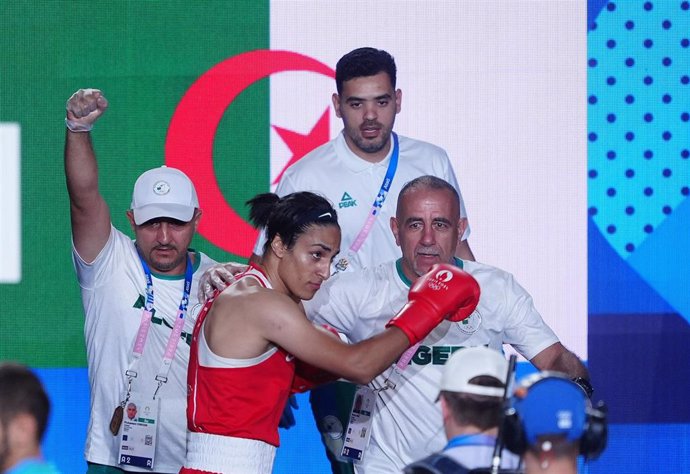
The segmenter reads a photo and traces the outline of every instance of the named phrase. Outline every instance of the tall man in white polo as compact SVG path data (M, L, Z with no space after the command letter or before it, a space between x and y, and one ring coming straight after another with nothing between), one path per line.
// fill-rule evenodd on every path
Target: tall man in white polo
M310 191L318 193L329 199L337 210L342 232L341 252L331 268L334 273L355 270L376 265L399 258L400 253L389 230L389 219L395 215L397 195L405 183L421 175L428 174L438 176L451 183L460 194L460 189L446 151L435 145L395 134L393 130L396 115L402 110L402 91L396 88L397 69L393 57L385 51L367 47L356 49L344 55L336 65L336 92L332 97L335 113L343 122L343 131L334 139L311 152L284 172L276 191L281 196L297 191ZM345 387L330 387L312 391L311 398L317 424L326 442L339 434L328 431L343 429L327 423L332 418L339 405L350 405L350 398ZM475 259L468 244L469 228L467 224L457 247L459 257L471 260ZM330 452L333 473L342 474L352 472L351 467L336 464L334 458L338 454ZM265 239L262 234L255 246L254 255L260 255ZM461 201L461 218L467 223L467 214Z

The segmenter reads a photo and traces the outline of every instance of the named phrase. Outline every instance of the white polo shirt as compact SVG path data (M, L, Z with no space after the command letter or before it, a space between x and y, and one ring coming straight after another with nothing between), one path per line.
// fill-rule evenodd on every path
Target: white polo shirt
M393 148L381 162L371 163L360 158L348 148L342 131L336 138L314 150L286 170L276 190L276 194L283 196L298 191L310 191L324 196L332 203L338 214L338 220L342 230L341 255L345 254L361 229L369 214L387 171ZM461 194L450 160L443 149L434 145L399 135L399 156L397 169L385 201L366 240L351 263L351 269L373 266L399 258L401 254L390 228L390 218L395 216L398 196L403 186L408 182L423 175L433 175L449 182ZM262 256L266 236L261 233L253 252ZM461 196L461 217L467 216ZM469 225L462 238L466 239L470 234Z
M507 272L481 263L457 260L479 283L481 290L480 300L476 310L470 317L460 323L445 321L438 325L422 342L395 388L378 392L376 411L373 420L371 440L362 463L354 465L358 473L381 473L400 472L407 464L441 450L446 442L439 404L435 403L439 390L443 365L453 352L463 347L485 345L501 352L504 343L510 344L525 358L530 359L559 340L534 307L531 296ZM400 270L399 262L390 262L379 266L334 276L323 285L312 300L303 302L308 315L316 323L330 325L347 336L349 340L356 343L383 331L386 323L406 304L410 283ZM393 371L391 367L370 384L372 388L382 388Z

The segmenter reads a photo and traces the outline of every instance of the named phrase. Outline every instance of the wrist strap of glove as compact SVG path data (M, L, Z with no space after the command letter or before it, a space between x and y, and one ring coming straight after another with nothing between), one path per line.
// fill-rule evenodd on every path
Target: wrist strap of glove
M65 118L65 123L68 129L73 132L88 132L92 130L94 124L86 124L70 120L67 118Z

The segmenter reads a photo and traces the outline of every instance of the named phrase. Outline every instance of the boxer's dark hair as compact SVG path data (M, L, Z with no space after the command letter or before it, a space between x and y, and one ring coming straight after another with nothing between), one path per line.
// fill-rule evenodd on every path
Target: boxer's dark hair
M282 198L273 193L264 193L256 196L245 203L250 206L250 219L255 227L265 228L266 240L263 250L264 254L277 234L282 241L288 249L293 247L298 237L306 231L311 225L324 226L333 225L340 229L337 218L337 213L328 200L321 196L311 192L297 192L287 195Z

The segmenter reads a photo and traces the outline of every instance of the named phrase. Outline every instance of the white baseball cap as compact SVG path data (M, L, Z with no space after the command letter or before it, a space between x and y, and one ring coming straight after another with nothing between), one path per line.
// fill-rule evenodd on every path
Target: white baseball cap
M189 223L194 215L195 209L199 207L197 195L192 181L180 170L164 166L146 171L135 181L131 205L135 223L140 225L152 219L164 217L170 218Z
M497 397L502 397L506 389L497 387L492 387L470 383L471 378L482 376L496 377L500 382L505 383L508 371L508 362L503 355L499 352L484 346L460 348L449 358L444 367L440 389L444 391L465 393Z

